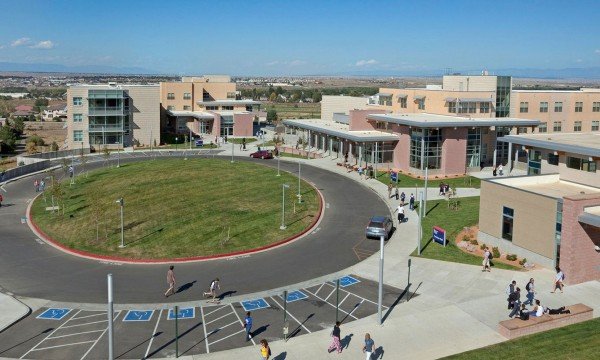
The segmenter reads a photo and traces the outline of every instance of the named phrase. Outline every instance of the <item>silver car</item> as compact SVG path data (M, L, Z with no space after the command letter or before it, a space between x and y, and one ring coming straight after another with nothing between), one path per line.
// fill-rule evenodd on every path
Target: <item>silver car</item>
M388 239L393 229L393 222L390 217L380 216L373 216L370 221L366 228L366 238L375 238L379 239L383 235L386 241Z

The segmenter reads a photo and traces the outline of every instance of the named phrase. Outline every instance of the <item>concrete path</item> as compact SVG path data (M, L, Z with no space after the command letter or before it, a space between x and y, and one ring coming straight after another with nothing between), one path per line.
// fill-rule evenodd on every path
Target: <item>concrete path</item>
M24 317L30 313L30 308L22 302L7 294L0 292L0 333L7 328Z

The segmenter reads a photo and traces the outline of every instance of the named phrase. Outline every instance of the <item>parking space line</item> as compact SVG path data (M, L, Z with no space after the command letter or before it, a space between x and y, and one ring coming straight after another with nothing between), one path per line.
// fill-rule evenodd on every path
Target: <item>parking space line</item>
M305 289L308 293L325 302L331 306L335 308L336 306L333 304L318 296ZM341 311L346 314L352 317L356 320L358 319L358 318L350 314L342 309L338 307L339 311Z
M341 302L339 302L338 306L342 304L351 294L349 292L343 299Z
M83 360L91 351L99 341L102 337L107 331L108 330L108 326L107 326L102 333L94 342L91 346L81 358L80 360ZM118 311L113 317L113 322L117 319L121 312L122 311Z
M348 315L353 316L352 313L357 309L358 309L359 306L363 304L362 303L366 300L364 299L362 299L360 303L356 306L353 309Z
M71 318L67 320L62 324L55 329L47 336L38 343L28 351L19 358L22 359L32 351L35 349L49 337L51 336L57 331L61 328L73 317L80 313L83 310L78 310Z
M100 332L105 330L101 329L99 330L87 331L83 332L75 333L64 335L56 336L48 338L48 340L53 339L61 338L78 335L89 333Z
M245 330L243 329L239 331L229 335L220 339L215 341L212 343L213 345L221 341L231 337L239 334L245 332ZM254 345L256 345L255 343Z
M78 342L74 343L64 344L52 346L42 348L38 348L34 350L30 350L33 351L38 351L51 349L56 348L69 346L95 342L93 341L95 340L91 340L89 341Z
M315 293L318 293L322 288L325 284L324 282L323 285L322 283L318 289L317 289Z
M87 323L71 325L68 326L64 326L63 329L66 328L71 328L81 326L89 325L98 323L107 322L109 321L107 320L101 320L99 321L91 322Z
M153 340L157 331L158 326L160 321L163 310L164 309L160 309L160 310L157 321L154 328L151 339L150 340L146 351L144 357L144 359L146 359L148 355L153 342Z
M289 310L286 310L288 315L293 319L303 328L310 334L311 332L303 323L298 320L291 314ZM271 298L282 310L283 308L283 306L278 303L272 296Z
M206 349L207 353L210 353L209 349L208 336L206 329L205 316L204 317L203 307L201 306L199 307L200 311L202 320L203 327L204 329Z
M212 320L206 323L207 325L219 320L225 317L232 315L232 313L228 313L218 318Z
M227 305L224 305L220 307L219 308L208 313L204 314L204 316L208 316L222 309L227 307Z
M234 324L238 323L238 321L235 321L231 323L221 327L219 327L216 329L212 331L211 330L211 334L224 329Z
M340 291L344 291L361 299L375 305L379 305L377 303L367 298L361 296L349 291L344 289L340 289ZM328 283L328 285L334 287L335 290L335 284L332 284ZM382 305L383 308L388 309L388 307L384 305Z
M331 292L324 300L324 301L328 301L326 300L334 293L336 289L334 288Z
M244 323L240 317L235 310L232 304L230 303L231 308L242 325L243 323L244 325ZM250 338L251 342L252 340L253 345L257 345L256 344L252 336ZM244 331L243 329L242 331Z
M103 315L107 315L106 314L104 311L103 313L88 315L75 318L70 319L73 320L75 320L87 318L92 317Z

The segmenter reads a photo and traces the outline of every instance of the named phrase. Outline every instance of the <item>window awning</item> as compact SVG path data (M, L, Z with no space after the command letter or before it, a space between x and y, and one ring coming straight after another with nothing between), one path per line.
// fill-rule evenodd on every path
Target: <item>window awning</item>
M424 100L426 97L427 96L421 95L417 95L413 98L416 100Z
M408 97L408 95L406 94L398 94L397 97L399 99L404 99Z
M390 97L393 95L390 93L378 93L377 95L381 97Z
M446 103L447 102L456 102L458 99L458 102L465 103L474 103L472 102L487 103L492 102L494 101L490 98L460 98L452 97L449 97L445 98Z

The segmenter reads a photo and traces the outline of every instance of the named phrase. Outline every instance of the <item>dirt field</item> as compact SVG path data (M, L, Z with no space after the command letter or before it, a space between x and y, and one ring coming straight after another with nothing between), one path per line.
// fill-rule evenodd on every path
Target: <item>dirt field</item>
M272 109L276 110L279 120L286 119L297 119L301 118L308 119L320 118L321 114L321 107L320 103L265 103L264 106L267 111Z
M41 148L37 149L40 151L50 151L49 145L54 141L61 147L66 139L67 133L67 129L62 127L66 124L62 122L25 122L25 129L24 136L25 138L29 137L33 135L37 135L41 137L48 146L45 147L45 149Z

